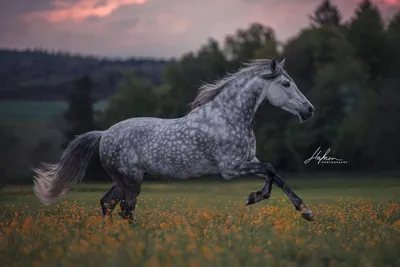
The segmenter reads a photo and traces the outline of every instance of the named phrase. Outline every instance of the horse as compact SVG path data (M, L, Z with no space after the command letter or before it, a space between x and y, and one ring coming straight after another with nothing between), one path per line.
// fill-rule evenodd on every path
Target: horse
M116 205L120 203L119 215L130 223L134 222L134 213L143 180L145 174L155 176L182 179L197 178L216 175L228 180L240 176L253 176L262 178L265 182L259 191L249 193L244 205L254 204L270 197L273 184L281 188L305 220L313 221L313 213L289 187L284 180L275 170L271 163L259 160L256 156L256 140L253 127L258 108L266 101L298 117L302 124L314 115L314 107L300 91L294 81L284 69L284 58L280 63L275 59L257 59L243 63L240 69L212 83L206 83L199 88L195 99L189 106L189 111L182 117L168 119L149 117L136 117L119 122L104 131L92 131L79 135L68 144L57 164L44 164L35 170L34 183L34 192L41 202L46 205L55 202L57 198L65 194L71 186L82 181L87 173L90 160L94 157L100 158L99 168L103 168L113 181L113 186L100 200L102 216L110 216Z

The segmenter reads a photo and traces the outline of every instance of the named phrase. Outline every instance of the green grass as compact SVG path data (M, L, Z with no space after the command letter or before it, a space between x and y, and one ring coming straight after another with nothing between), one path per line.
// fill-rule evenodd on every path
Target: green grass
M20 120L49 120L55 117L59 116L63 114L67 108L67 102L63 101L0 101L0 120L4 121L5 120L9 121ZM94 104L94 109L99 110L103 110L106 105L106 101L101 101Z
M389 201L396 197L400 198L400 179L389 177L370 177L366 178L338 177L323 178L318 176L311 179L294 177L286 180L289 186L308 203L330 202L335 202L342 198L347 198L351 199L360 198L367 199L372 202ZM142 188L141 198L149 198L166 197L173 198L177 196L202 199L201 203L208 204L212 204L215 198L221 201L243 201L251 191L256 191L262 187L262 181L254 180L245 181L243 180L202 182L201 179L178 182L144 182ZM111 184L87 184L83 183L76 186L62 199L70 201L77 199L88 204L95 204L99 199L111 186ZM9 186L2 189L2 193L0 197L0 203L16 204L24 200L28 195L32 195L32 186ZM279 188L274 186L272 192L271 200L285 198L285 196ZM35 198L28 204L31 207L40 205ZM262 203L267 205L267 201Z
M288 183L314 213L316 220L312 222L304 221L279 188L274 186L271 199L246 207L243 202L249 192L258 190L262 185L262 181L257 181L203 182L196 180L181 182L144 182L136 213L137 221L132 226L121 220L115 212L113 222L102 221L99 216L99 200L112 184L82 184L75 187L55 204L43 207L32 193L32 186L15 186L3 188L0 194L0 225L0 266L6 266L12 263L19 266L213 266L398 266L400 261L400 179L387 177L356 179L348 177L326 178L322 176L309 179L297 178L286 179Z

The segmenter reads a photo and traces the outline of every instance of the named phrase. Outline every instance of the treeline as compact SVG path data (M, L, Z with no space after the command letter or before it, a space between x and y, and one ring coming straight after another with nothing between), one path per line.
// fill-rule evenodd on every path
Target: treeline
M145 116L171 118L183 116L188 111L188 105L196 96L198 87L205 82L210 82L238 69L243 61L259 58L285 58L285 68L301 90L315 106L316 115L306 124L299 124L298 119L284 111L266 104L259 110L255 127L257 139L257 154L260 159L270 162L280 171L297 172L328 171L381 172L398 171L400 162L397 152L400 148L400 13L392 17L389 23L385 24L378 8L371 1L361 1L350 21L343 21L339 9L329 1L323 1L310 16L310 26L304 29L284 44L279 43L272 28L256 23L227 36L222 44L211 39L197 51L183 55L180 59L167 65L164 70L163 83L158 85L148 79L136 76L134 72L125 75L116 92L109 99L108 107L103 114L94 115L92 109L87 109L91 115L84 120L71 109L85 110L77 104L79 100L71 100L69 114L76 114L69 117L67 137L82 132L77 125L83 125L81 129L90 130L85 125L91 125L94 116L93 128L104 129L117 122L127 118ZM314 161L304 165L305 160L310 157L319 146L324 151L330 147L330 155L347 161L347 164L318 164ZM36 155L35 160L39 158L54 158L54 144L44 142L29 155ZM86 103L91 103L85 90L77 89L78 94L87 99ZM3 141L8 137L7 146L18 141L3 133ZM47 147L52 153L41 156ZM3 156L6 160L10 163L10 157ZM94 91L97 85L93 82L92 86Z
M79 78L84 75L89 75L96 82L96 86L93 91L93 97L97 100L102 100L107 98L115 92L119 82L126 71L134 71L136 76L148 79L157 84L161 84L164 66L171 61L159 59L133 58L124 60L118 59L99 58L87 56L74 55L64 52L55 52L51 53L44 50L37 49L22 51L0 50L0 100L66 100L70 92L74 85L74 80Z

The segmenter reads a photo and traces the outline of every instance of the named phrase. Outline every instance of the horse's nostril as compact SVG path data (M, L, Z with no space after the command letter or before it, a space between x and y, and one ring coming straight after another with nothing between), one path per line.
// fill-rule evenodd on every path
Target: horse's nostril
M314 109L311 105L308 109L309 112L312 113L314 112Z

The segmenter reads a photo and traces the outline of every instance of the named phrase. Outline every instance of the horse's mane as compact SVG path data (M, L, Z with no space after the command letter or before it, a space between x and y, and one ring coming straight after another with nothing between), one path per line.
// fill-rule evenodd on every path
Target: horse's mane
M206 83L201 86L198 90L198 94L194 100L189 106L189 111L190 111L211 101L220 93L221 93L226 86L232 81L237 78L250 73L255 73L269 69L269 64L270 66L271 59L258 59L247 62L243 63L244 66L237 71L233 73L229 73L224 77L211 83Z

